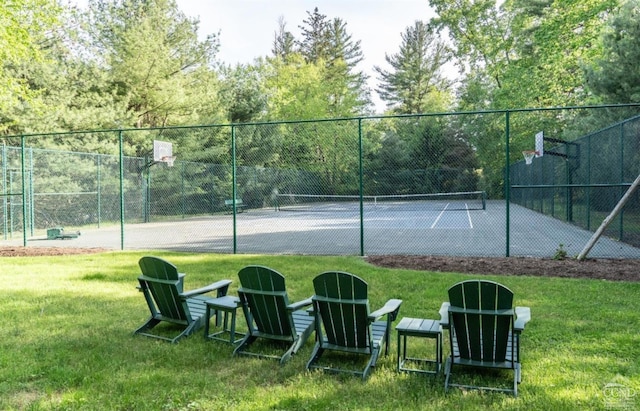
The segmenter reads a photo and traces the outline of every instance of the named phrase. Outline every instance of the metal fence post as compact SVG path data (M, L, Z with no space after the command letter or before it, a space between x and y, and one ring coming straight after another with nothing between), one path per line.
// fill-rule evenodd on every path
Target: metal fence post
M97 158L97 171L96 169L97 177L97 204L97 227L100 228L101 220L101 159L102 155L98 153Z
M22 196L22 200L23 240L23 246L27 247L27 219L26 186L26 180L25 157L25 143L26 139L24 135L21 135L21 168L22 190L21 194Z
M624 129L625 125L623 122L620 126L619 138L620 150L619 165L620 163L620 185L619 194L621 199L625 192L623 186L625 178L624 171L624 141L625 143L624 134ZM623 241L624 237L624 215L625 211L622 209L618 217L619 230L618 235L618 240Z
M2 146L2 177L3 199L3 235L5 240L8 239L8 210L9 212L8 203L7 176L7 164L6 145L3 141Z
M505 210L506 219L505 223L506 229L506 247L505 256L510 257L510 187L511 183L510 172L510 111L505 111L505 181Z
M123 137L123 131L119 129L119 179L120 201L120 238L121 250L124 250L125 223L125 211L124 188L124 167L123 144L124 146Z
M181 187L181 205L182 219L186 218L186 199L185 178L185 162L181 162L180 165Z
M33 149L31 146L29 149L29 166L28 170L29 180L29 189L28 213L30 234L33 238L35 227L35 194L33 182Z
M569 153L569 149L565 146L565 150L567 157L564 163L565 169L565 178L566 184L565 193L566 215L565 217L567 222L573 222L573 200L572 202L573 194L573 187L572 189L573 181L573 173L572 166L568 157Z
M358 118L358 122L359 156L359 191L360 199L359 197L360 227L360 255L363 256L365 255L364 248L364 221L363 192L363 150L362 127L362 118Z
M232 170L232 197L233 231L233 253L236 254L237 252L237 229L236 222L237 212L236 197L237 193L236 170L236 142L235 127L233 124L231 127L231 132Z

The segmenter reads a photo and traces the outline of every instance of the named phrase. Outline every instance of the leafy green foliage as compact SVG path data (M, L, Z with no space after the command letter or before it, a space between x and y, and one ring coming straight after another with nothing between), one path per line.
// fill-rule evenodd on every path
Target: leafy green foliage
M367 114L371 105L366 75L359 69L364 57L359 40L353 38L344 19L324 15L315 7L298 26L298 38L279 20L271 57L256 59L252 64L230 67L217 61L218 34L198 37L198 20L185 17L174 0L89 0L87 12L43 0L0 1L0 131L10 134L76 130L139 128L192 124L250 123L266 120L295 120L341 118ZM572 105L595 101L618 102L635 101L637 93L636 42L637 0L605 0L507 0L430 0L438 16L427 23L417 19L402 35L397 54L386 54L390 69L375 68L380 77L379 93L394 113L409 114L450 110L465 111ZM502 195L506 124L501 115L456 117L435 126L365 131L364 148L378 172L396 164L432 166L419 157L420 150L434 150L433 154L447 159L461 154L463 170L477 169L482 186L494 197ZM241 163L296 168L311 164L309 172L321 172L332 185L359 166L345 152L344 142L336 136L341 130L296 135L293 130L272 128L245 133L237 148ZM124 134L125 155L146 156L152 140L161 136L176 142L182 159L228 162L230 138L223 128L185 133L157 131ZM566 111L558 117L553 114L523 115L512 118L509 132L513 158L522 149L530 149L531 134L541 130L556 138L571 138L606 124L603 114L597 119L578 111ZM118 144L98 133L84 133L79 139L52 138L32 143L42 148L113 153ZM455 100L452 87L441 71L445 63L457 65L459 74ZM618 111L606 119L609 123L625 117ZM8 138L7 144L17 145L20 139Z
M441 32L449 34L460 71L477 75L480 73L496 87L501 87L503 70L510 60L512 42L508 36L511 17L505 13L503 9L497 7L496 1L490 0L430 0L430 5L434 8L438 15L431 23Z
M27 79L16 72L16 67L21 65L25 62L41 62L44 58L41 46L46 37L46 33L54 26L60 13L60 9L57 3L44 0L0 0L0 131L4 131L20 121L16 118L18 113L24 110L28 110L37 93L30 88Z
M208 86L214 78L208 68L218 48L217 38L211 35L202 42L197 39L197 21L190 20L179 10L174 0L156 0L152 1L124 0L113 1L96 0L91 2L92 17L90 23L96 30L97 47L109 69L112 86L116 88L118 96L127 104L127 109L131 114L131 119L136 127L161 126L171 123L178 124L197 120L193 113L196 108L215 102Z
M598 39L603 29L605 18L617 5L617 0L572 0L559 2L545 2L534 3L522 1L515 1L506 8L514 21L512 27L518 28L513 40L514 56L505 73L505 83L495 98L503 103L500 107L507 107L506 103L510 101L511 107L540 106L569 106L583 103L586 96L584 72L582 66L591 62L602 53Z
M553 256L553 259L556 260L562 260L566 259L568 254L563 244L559 244L557 249Z
M592 67L588 68L588 83L592 91L605 102L630 103L640 101L640 70L637 63L640 59L640 28L637 23L640 18L640 3L636 0L626 0L618 11L609 18L606 29L603 34L602 42L603 52L595 61Z
M299 119L303 120L308 119L323 118L328 116L328 106L323 81L325 68L323 64L306 62L301 54L293 54L285 61L276 59L269 60L270 66L267 71L266 86L270 91L269 108L269 115L273 118L288 120Z
M466 111L578 105L589 101L583 67L588 67L602 52L599 37L605 26L606 17L614 10L619 2L615 0L602 1L598 0L537 1L519 0L500 2L489 0L431 0L430 4L437 10L438 17L431 23L443 33L448 33L454 49L457 64L463 75L459 92L458 109ZM492 195L500 195L502 177L505 127L501 119L495 118L496 123L490 123L488 116L481 121L461 124L472 145L477 148L487 191ZM515 148L531 149L531 136L541 129L548 135L560 138L565 125L583 121L576 112L567 111L565 116L555 118L551 115L521 116L510 125L510 144Z
M264 89L264 84L261 80L262 65L248 66L250 65L239 65L233 68L225 67L222 68L222 77L220 87L220 102L227 102L227 110L228 115L227 122L232 123L240 123L254 121L258 121L265 114L267 102L266 101L266 93Z
M447 121L437 117L413 118L394 118L381 129L382 134L376 149L366 151L365 184L367 194L410 194L467 191L477 190L478 179L475 170L477 166L475 154L469 144L449 126ZM375 133L367 133L367 140L372 139Z

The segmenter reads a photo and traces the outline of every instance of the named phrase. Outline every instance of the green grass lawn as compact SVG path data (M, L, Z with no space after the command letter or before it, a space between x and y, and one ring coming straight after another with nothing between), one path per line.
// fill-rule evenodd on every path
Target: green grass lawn
M393 331L389 357L382 356L367 382L352 376L305 371L305 365L313 347L312 339L283 367L275 361L232 356L232 345L202 339L202 332L172 344L131 334L147 318L148 310L141 293L137 292L138 258L147 253L117 252L91 255L55 257L2 258L0 309L3 320L0 330L0 409L33 410L365 410L453 409L534 410L637 409L640 405L640 283L510 276L483 276L506 285L515 292L515 305L531 307L532 317L522 337L522 361L523 379L517 399L507 394L454 389L444 393L444 377L396 373L396 335ZM193 289L223 278L233 279L230 293L235 294L238 270L248 264L266 265L284 273L290 298L296 301L312 295L312 278L324 270L351 271L369 282L371 310L379 308L389 298L403 299L400 316L435 318L451 284L478 276L376 268L355 257L269 256L160 253L152 253L174 262L186 274L185 289ZM499 374L469 374L468 379L509 381L509 373ZM417 353L432 354L425 340L424 345L411 345ZM609 384L628 390L627 396L614 396ZM239 324L245 322L239 309Z

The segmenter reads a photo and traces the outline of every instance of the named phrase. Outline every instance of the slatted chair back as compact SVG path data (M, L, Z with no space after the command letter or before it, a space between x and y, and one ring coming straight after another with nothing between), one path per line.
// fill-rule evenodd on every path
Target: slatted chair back
M448 290L450 304L449 313L449 319L457 340L457 348L460 358L468 360L500 363L505 361L514 348L509 346L509 341L514 341L508 337L512 330L514 317L513 306L513 292L503 285L491 281L477 280L471 280L456 284Z
M238 274L241 287L237 290L247 319L252 318L255 325L249 320L248 324L250 333L260 332L274 336L290 337L292 339L296 338L295 324L291 312L286 309L290 302L286 289L284 276L275 270L262 266L248 266L240 270Z
M323 327L324 333L327 342L332 345L347 348L372 349L372 336L369 316L368 285L364 280L352 274L341 272L325 272L314 278L313 283L315 294L313 298L314 304L314 310L317 310L322 320L322 329L320 323L316 320L316 333L321 336Z
M140 284L142 289L147 288L153 298L150 299L149 294L145 292L145 296L150 307L154 304L157 311L165 317L173 319L179 322L183 321L186 323L191 321L191 317L188 306L180 296L183 291L183 275L179 274L176 266L163 259L151 256L144 256L139 261L139 265L143 275L139 277Z

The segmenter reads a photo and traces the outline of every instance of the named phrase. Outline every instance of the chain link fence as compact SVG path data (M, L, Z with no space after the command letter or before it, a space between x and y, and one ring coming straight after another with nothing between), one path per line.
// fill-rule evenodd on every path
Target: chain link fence
M638 107L611 106L605 107L548 109L361 118L68 133L6 137L2 149L2 206L0 218L5 242L29 245L61 245L46 240L49 228L58 227L82 233L64 245L121 249L159 249L235 253L340 254L356 255L383 254L486 256L542 256L577 255L638 174ZM591 252L597 257L640 258L637 217L639 204L636 194ZM170 165L152 160L155 140L171 142L176 160ZM526 166L521 151L534 149L536 133L542 131L547 138L544 155Z
M615 207L640 172L640 117L633 117L573 140L563 140L555 138L544 137L552 142L544 150L543 155L533 159L528 166L524 160L511 165L511 182L513 186L511 201L524 207L582 228L589 231L595 231ZM611 220L604 233L607 237L640 248L640 193L635 192L618 215Z

